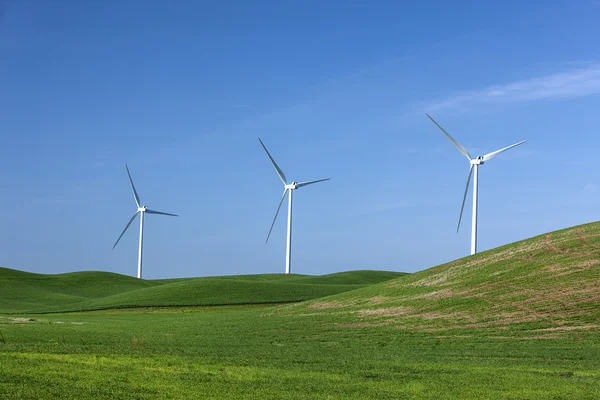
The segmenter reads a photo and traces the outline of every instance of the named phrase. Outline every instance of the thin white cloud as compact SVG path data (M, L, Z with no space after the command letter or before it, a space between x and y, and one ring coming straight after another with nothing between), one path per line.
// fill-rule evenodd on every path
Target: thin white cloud
M483 104L500 103L510 103L549 99L573 98L600 94L600 64L596 64L583 68L575 69L568 71L544 76L532 79L514 82L502 85L494 85L484 89L461 93L430 105L426 110L431 111L445 109L468 108Z

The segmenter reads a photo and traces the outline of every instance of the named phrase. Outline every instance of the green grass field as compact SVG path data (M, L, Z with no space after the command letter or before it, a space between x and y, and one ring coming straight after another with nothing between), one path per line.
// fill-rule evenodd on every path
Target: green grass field
M191 306L264 304L297 302L352 290L405 275L405 273L381 271L351 271L319 276L272 274L250 275L161 280L141 280L128 276L103 272L81 272L53 275L34 274L0 267L0 313L41 313L139 307Z
M0 282L0 398L8 399L406 399L600 399L600 223L593 223L529 239L413 274L398 276L360 271L319 277L267 275L163 281L142 281L107 273L100 286L93 283L100 273L83 273L48 276L1 269ZM41 314L22 313L134 306L143 307L96 311ZM295 297L280 287L288 284ZM326 290L343 285L347 291ZM238 300L227 302L231 296L238 296Z

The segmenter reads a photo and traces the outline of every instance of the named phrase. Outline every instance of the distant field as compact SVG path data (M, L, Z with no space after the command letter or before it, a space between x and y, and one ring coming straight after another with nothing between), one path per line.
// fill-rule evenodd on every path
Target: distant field
M0 313L23 312L48 312L94 310L114 308L175 306L231 305L297 302L352 290L405 275L404 273L383 271L351 271L319 276L275 274L249 275L163 280L141 280L128 276L104 272L81 272L52 275L34 274L0 267Z
M600 399L600 222L543 235L392 280L377 279L365 270L319 277L266 275L213 278L185 281L141 281L118 276L95 294L87 294L67 284L62 288L68 299L85 298L65 304L79 305L102 301L106 304L168 304L181 290L184 300L197 295L205 301L233 296L235 291L254 298L254 303L265 302L265 285L255 291L253 284L290 285L303 294L306 286L346 286L350 289L370 276L374 280L364 287L292 304L247 304L243 306L139 308L56 314L0 314L0 399L437 399ZM22 275L34 279L22 299L12 292L13 307L41 307L42 300L33 294L38 286L58 296L57 283L35 283L35 277ZM222 290L226 282L233 290L226 295L210 293L210 289ZM67 279L79 279L77 273ZM2 294L8 282L2 282ZM283 298L285 291L274 297Z

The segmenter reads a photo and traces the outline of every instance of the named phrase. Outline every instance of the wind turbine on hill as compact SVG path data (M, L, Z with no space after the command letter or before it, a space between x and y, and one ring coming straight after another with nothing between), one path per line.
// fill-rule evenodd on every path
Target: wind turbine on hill
M473 158L466 149L462 146L448 133L428 114L426 114L429 118L448 138L454 145L470 162L470 167L463 199L457 228L457 233L459 230L465 202L470 182L471 176L474 173L472 222L471 243L471 255L475 254L477 251L477 222L478 200L478 169L480 165L501 153L526 142L528 140L524 140L509 146L482 156L480 156Z
M292 197L293 191L302 187L329 180L330 178L301 182L295 182L288 183L284 173L279 167L268 151L261 139L258 138L262 146L270 160L276 172L284 185L284 191L282 196L265 242L267 243L282 204L287 193L289 193L288 202L287 238L286 253L286 268L285 273L290 275L291 269L291 248L292 226Z
M129 171L127 164L126 163L126 168L136 204L138 208L135 214L131 218L124 229L119 237L113 246L113 250L114 249L124 234L137 216L140 213L140 231L139 238L138 261L138 269L137 276L140 280L142 277L143 234L144 220L144 214L156 214L161 215L172 216L177 217L178 215L162 212L156 211L149 209L146 205L142 206L138 194L136 190Z

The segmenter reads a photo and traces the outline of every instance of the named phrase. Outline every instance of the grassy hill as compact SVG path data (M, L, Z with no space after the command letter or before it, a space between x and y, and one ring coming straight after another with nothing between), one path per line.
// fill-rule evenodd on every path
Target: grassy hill
M253 303L308 298L306 302L291 304L267 304L252 306L108 309L96 312L0 315L0 398L5 399L225 399L439 399L569 399L594 400L600 398L600 360L599 296L600 223L594 223L551 233L384 282L394 274L364 271L318 276L255 275L156 281L143 281L113 274L83 273L47 276L0 269L0 308L40 309L59 306L83 309L145 305L204 304L222 304L226 301ZM349 291L318 298L344 288Z
M282 313L302 313L329 314L339 323L349 326L366 326L389 325L404 329L434 331L453 329L484 328L519 330L533 330L545 335L557 335L573 330L598 328L600 320L600 223L592 223L546 234L497 248L400 278L354 291L283 308Z
M92 310L129 307L188 306L274 303L295 302L339 293L397 277L404 273L377 271L353 271L320 276L269 274L163 280L140 280L132 277L112 273L92 271L52 275L35 274L0 267L0 312L46 312Z

